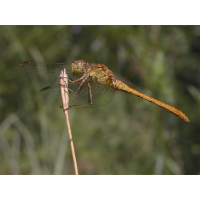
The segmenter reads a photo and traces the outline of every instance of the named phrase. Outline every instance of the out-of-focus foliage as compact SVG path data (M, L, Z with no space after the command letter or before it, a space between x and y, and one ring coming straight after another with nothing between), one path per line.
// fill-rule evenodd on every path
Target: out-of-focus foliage
M102 63L109 67L116 75L120 79L137 90L157 99L174 106L182 111L187 115L191 122L187 123L161 108L153 104L132 95L120 92L116 92L114 99L110 104L102 107L89 109L85 108L79 109L74 108L69 111L73 137L79 170L79 174L200 174L200 162L199 164L200 152L199 138L200 130L200 26L0 26L0 174L74 174L73 165L65 121L62 109L58 107L40 105L35 99L29 85L22 84L19 77L15 76L13 72L16 66L23 61L29 60L36 61L67 62L83 59L88 62Z

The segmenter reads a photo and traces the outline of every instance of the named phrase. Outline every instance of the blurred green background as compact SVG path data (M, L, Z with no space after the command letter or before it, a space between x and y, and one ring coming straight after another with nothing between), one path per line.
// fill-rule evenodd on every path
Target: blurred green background
M200 84L200 26L0 26L0 174L74 174L74 171L66 124L62 109L58 107L41 105L35 100L34 95L30 89L31 83L21 85L20 78L13 73L16 66L20 63L27 60L35 61L66 62L82 59L89 62L103 63L114 72L116 76L130 86L141 92L173 106L183 111L192 122L188 123L163 109L153 104L132 95L117 91L113 100L110 104L97 108L72 108L69 113L77 160L80 174L200 174L200 94L199 90Z

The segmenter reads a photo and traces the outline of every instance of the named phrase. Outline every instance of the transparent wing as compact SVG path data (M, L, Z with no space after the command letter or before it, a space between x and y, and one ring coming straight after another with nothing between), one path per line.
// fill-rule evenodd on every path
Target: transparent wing
M60 89L59 84L59 77L61 69L63 69L64 65L63 63L33 62L28 61L22 63L16 67L15 71L16 75L17 75L22 79L23 83L28 84L30 89L31 87L34 91L34 98L36 98L39 102L40 103L50 105L61 105ZM46 87L51 87L51 89L42 91L41 90ZM69 65L67 68L70 69Z
M18 76L27 84L34 89L34 98L36 98L39 103L49 105L57 105L61 106L62 104L60 90L60 81L59 77L60 75L60 71L65 67L68 76L74 81L74 78L71 71L70 64L45 62L32 62L28 61L24 62L17 66L15 71ZM112 100L114 93L114 89L107 85L102 85L94 82L90 82L92 93L92 104L88 107L95 107L104 105L108 103ZM69 91L70 106L77 105L83 105L88 103L89 101L88 86L86 81L79 94L75 94ZM69 82L69 88L75 92L78 88L80 83L73 84Z
M92 101L92 105L87 106L90 107L97 107L105 105L112 101L114 94L114 89L111 87L107 85L104 85L93 82L89 82L89 83L91 86ZM69 92L69 102L70 106L79 105L84 105L88 103L89 101L89 94L88 83L86 82L81 90L82 91L78 94L75 94L70 91ZM76 90L78 88L79 84L69 84L69 88L72 89Z

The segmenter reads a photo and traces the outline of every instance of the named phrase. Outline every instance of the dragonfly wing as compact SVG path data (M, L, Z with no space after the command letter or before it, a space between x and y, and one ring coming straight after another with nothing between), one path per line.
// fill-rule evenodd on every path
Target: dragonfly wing
M57 84L48 89L47 89L43 91L41 91L37 93L36 94L37 101L42 104L44 104L52 106L62 106L62 103L60 91L60 86L58 82Z
M61 69L65 66L61 63L35 62L28 61L22 63L15 68L15 72L21 79L30 89L34 90L35 95L34 93L33 99L35 97L39 102L40 103L48 105L61 105L60 89L59 82L59 77Z
M97 107L105 105L112 101L114 94L114 89L111 87L110 86L97 83L93 82L89 82L90 86L91 84L92 98L92 105L88 106L89 107ZM70 106L79 105L83 105L88 104L89 100L89 95L88 82L86 82L82 88L80 93L78 94L74 94L73 92L69 91L69 98ZM77 89L80 84L80 83L76 84L69 84L69 88L75 90L73 91L77 90Z
M73 81L74 79L73 75L71 71L70 64L57 63L45 62L36 62L26 61L17 66L15 71L18 76L30 87L28 88L33 88L35 92L35 97L41 104L52 105L62 105L60 90L60 81L59 77L60 75L60 71L65 67L67 74ZM92 101L92 105L88 107L96 107L105 105L109 103L113 99L114 91L112 87L94 82L88 82L91 85ZM69 92L69 101L70 106L75 105L81 105L88 104L89 100L88 87L88 83L86 81L78 95L70 91ZM75 92L78 88L81 82L73 84L69 82L69 88Z

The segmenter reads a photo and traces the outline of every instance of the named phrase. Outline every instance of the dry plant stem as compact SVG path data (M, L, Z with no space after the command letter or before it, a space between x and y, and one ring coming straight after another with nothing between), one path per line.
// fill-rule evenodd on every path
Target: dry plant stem
M68 130L69 137L70 143L72 154L74 164L75 174L78 175L78 169L76 159L74 147L72 137L71 130L70 126L68 113L69 103L68 85L68 82L67 75L65 70L64 68L61 72L60 77L60 82L61 94L63 106L63 109L65 117Z

